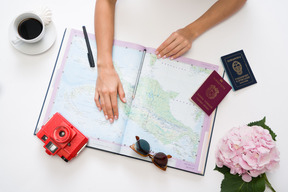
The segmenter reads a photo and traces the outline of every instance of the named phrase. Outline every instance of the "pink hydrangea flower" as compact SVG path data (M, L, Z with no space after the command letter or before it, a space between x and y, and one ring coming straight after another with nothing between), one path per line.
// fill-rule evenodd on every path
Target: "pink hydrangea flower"
M244 127L233 128L229 131L219 143L216 152L216 164L219 168L225 166L230 168L230 174L239 174L245 182L250 182L252 179L252 177L256 177L263 173L272 169L279 164L280 159L279 156L280 153L276 147L276 144L269 133L269 131L259 126L242 126Z

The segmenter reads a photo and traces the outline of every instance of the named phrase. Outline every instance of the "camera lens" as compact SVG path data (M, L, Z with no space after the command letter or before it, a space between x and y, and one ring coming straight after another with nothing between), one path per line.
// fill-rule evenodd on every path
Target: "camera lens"
M60 131L59 134L60 137L64 137L65 136L65 132L64 131Z
M57 127L56 127L54 131L53 138L53 140L54 138L56 142L63 143L68 142L71 136L71 131L66 127L61 125Z

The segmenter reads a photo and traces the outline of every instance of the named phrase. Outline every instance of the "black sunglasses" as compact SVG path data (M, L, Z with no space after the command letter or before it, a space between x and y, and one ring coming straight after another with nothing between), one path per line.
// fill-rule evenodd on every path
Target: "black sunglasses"
M150 146L148 142L146 140L142 139L140 139L137 135L136 138L136 143L130 146L130 148L134 150L135 152L144 157L148 157L147 156L151 158L153 163L160 169L165 171L167 167L168 161L168 159L172 157L171 155L166 155L165 153L161 152L159 152L155 154L154 155L150 154Z

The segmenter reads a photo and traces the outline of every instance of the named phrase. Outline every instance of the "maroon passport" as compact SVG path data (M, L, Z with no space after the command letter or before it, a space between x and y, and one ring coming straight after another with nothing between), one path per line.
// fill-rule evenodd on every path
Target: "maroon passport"
M216 71L213 71L209 77L206 80L194 94L191 98L207 115L210 115L215 109L219 104L232 88Z

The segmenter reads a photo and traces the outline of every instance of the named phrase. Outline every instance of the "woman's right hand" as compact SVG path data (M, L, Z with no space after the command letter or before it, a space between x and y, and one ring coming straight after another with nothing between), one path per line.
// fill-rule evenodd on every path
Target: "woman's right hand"
M118 75L113 65L113 63L109 64L111 65L105 65L101 66L101 64L97 64L98 68L98 75L96 83L95 94L95 95L94 99L97 106L100 111L103 110L104 115L106 119L110 121L111 124L115 121L113 120L117 120L119 116L117 100L117 96L119 93L119 96L120 100L124 103L126 103L125 94L122 84Z

